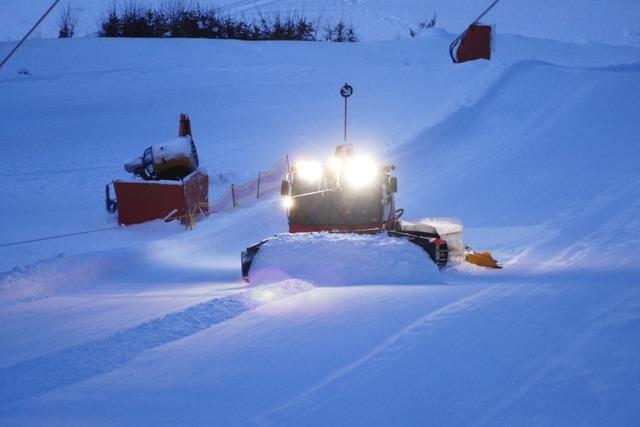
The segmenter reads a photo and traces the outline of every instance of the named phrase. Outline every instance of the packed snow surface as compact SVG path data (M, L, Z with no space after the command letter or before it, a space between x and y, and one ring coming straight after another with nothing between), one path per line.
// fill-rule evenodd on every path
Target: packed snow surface
M634 45L605 35L623 33L638 7L637 2L553 2L539 21L533 19L529 4L504 2L503 14L540 32L508 36L499 22L492 60L453 65L446 50L456 31L430 30L413 39L343 44L319 43L249 43L214 40L32 40L0 72L0 144L2 153L0 227L0 425L636 425L640 415L640 268L640 138L637 102L640 96L640 49L581 42L587 33L572 32L586 20L599 20L591 35L602 42ZM506 267L496 272L464 264L439 273L420 249L403 240L293 236L271 241L255 263L269 267L292 258L319 263L315 269L297 269L288 281L248 287L240 279L240 252L252 243L287 230L286 214L277 200L259 199L251 207L213 215L189 232L173 221L118 228L116 218L104 210L104 184L124 177L123 160L176 137L179 112L189 112L200 161L212 177L211 198L231 184L245 182L287 154L291 160L328 157L342 138L343 102L337 91L346 81L351 84L349 137L359 150L396 165L399 184L396 206L407 209L403 218L458 217L464 225L466 243L478 251L490 250ZM96 233L4 246L9 243L97 229ZM350 274L336 280L330 264ZM375 2L345 2L351 8L368 7ZM14 43L0 43L0 52L8 52ZM553 13L568 6L575 14ZM407 12L398 6L392 16Z

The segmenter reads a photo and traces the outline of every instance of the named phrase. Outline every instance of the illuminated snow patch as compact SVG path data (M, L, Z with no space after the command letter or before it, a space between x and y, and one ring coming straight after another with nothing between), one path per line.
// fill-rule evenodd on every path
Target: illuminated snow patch
M385 234L367 235L348 233L298 233L278 235L265 243L255 257L250 272L250 280L252 284L272 283L291 278L304 280L315 284L334 285L365 284L430 284L443 282L439 271L427 254L419 247L402 238L392 238Z

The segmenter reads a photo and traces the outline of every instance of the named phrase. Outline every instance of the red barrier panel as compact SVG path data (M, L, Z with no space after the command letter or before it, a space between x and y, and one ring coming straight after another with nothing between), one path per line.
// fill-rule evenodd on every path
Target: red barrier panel
M456 59L458 63L479 59L491 60L491 26L477 24L473 24L467 29L462 38L456 53Z
M197 170L181 181L149 181L131 180L127 181L119 180L114 181L114 188L117 202L118 222L125 225L136 224L158 219L164 219L168 221L179 218L189 229L198 217L208 215L208 176L203 170Z

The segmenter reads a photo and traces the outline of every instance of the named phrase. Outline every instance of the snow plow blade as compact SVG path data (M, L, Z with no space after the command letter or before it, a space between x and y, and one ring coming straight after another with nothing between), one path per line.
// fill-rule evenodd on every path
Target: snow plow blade
M465 249L465 258L467 262L480 266L485 267L499 269L503 267L498 264L497 260L495 260L490 252L477 253L469 248Z
M327 284L406 283L421 283L439 281L438 269L446 265L448 257L447 243L438 238L418 236L399 232L382 230L373 232L346 233L334 232L288 233L279 234L248 247L241 255L243 281L255 284L264 284L292 278Z

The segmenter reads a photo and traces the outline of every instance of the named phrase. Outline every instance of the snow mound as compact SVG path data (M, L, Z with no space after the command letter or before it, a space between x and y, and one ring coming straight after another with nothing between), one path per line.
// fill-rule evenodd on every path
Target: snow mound
M640 124L637 119L637 99L630 94L640 94L637 61L621 66L588 67L560 66L532 59L510 66L487 94L475 103L456 112L403 147L394 162L398 167L398 180L404 183L403 191L412 197L400 201L407 212L417 212L429 205L437 215L461 217L465 224L465 241L473 248L490 251L507 265L536 270L579 269L591 270L636 269L639 235L640 188L637 184ZM419 170L426 160L441 167L431 169L427 181L401 174ZM428 186L428 182L442 182L447 185Z
M442 281L438 269L426 253L419 247L402 238L389 237L385 234L367 235L344 233L298 233L279 235L267 241L256 255L250 271L250 279L252 284L272 283L290 278L296 278L320 285L396 284L415 284L438 283Z

